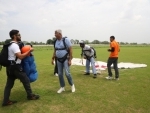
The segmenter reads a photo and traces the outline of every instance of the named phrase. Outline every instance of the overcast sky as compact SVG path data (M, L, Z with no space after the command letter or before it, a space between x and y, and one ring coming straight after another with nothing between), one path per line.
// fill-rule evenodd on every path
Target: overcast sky
M113 34L118 42L127 42L150 43L150 0L0 0L0 41L4 41L5 39L9 38L9 31L13 29L17 29L21 32L22 40L27 41L31 41L46 42L50 38L54 37L54 31L57 29L62 29L63 36L66 36L71 39L86 40L92 41L96 39L100 41L109 41L109 37Z

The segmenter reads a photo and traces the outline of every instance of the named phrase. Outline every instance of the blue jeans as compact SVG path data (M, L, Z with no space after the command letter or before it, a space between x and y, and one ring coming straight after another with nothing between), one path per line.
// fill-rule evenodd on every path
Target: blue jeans
M68 65L68 60L67 59L63 62L65 63L62 63L57 60L58 72L60 85L61 87L65 87L65 83L63 75L63 70L65 70L65 74L67 78L69 84L72 86L73 84L72 75L71 77L70 69Z
M97 74L96 71L95 65L95 61L93 57L89 58L91 59L86 59L86 73L90 73L90 62L91 64L93 74Z

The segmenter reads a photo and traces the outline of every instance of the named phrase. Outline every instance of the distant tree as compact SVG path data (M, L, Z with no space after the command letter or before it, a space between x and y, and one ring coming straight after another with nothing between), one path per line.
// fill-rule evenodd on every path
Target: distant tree
M146 43L140 43L143 45L149 45Z
M85 43L88 44L90 43L89 40L84 40Z
M34 42L33 41L29 42L33 45L34 45Z
M75 40L72 39L70 40L72 44L75 44L76 43Z
M25 44L29 44L29 42L27 41L21 41Z
M1 43L0 41L0 45L2 45L6 42L3 41Z
M79 40L75 39L75 43L78 44L79 44Z
M100 43L104 44L109 44L109 42L107 41L104 41Z
M134 43L129 43L132 45L137 45L137 43L133 42Z
M38 45L44 45L46 43L40 42L39 41Z
M119 42L120 45L125 45L125 43L123 42Z
M52 45L56 39L56 37L53 37L52 40Z
M33 43L36 45L40 44L36 41Z
M46 43L47 44L53 44L53 40L52 39L48 39Z
M94 44L100 44L100 41L99 40L95 40L90 43Z

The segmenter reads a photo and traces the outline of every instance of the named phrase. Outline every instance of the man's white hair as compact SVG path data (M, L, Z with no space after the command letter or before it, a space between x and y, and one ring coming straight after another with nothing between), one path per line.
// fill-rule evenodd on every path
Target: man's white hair
M62 34L62 30L61 29L58 29L55 31L59 33Z

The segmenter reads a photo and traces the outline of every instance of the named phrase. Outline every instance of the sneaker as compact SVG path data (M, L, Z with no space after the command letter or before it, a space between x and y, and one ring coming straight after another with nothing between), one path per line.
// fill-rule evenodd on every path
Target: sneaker
M86 73L83 75L90 75L90 73Z
M62 87L56 92L59 93L63 93L61 92L65 91L65 89L66 88Z
M3 103L2 106L7 106L17 103L17 101L10 100L6 103Z
M75 88L74 83L71 87L71 91L74 92L75 92Z
M36 100L40 98L40 96L38 95L33 94L29 96L27 96L28 101L29 100Z
M94 74L93 78L97 78L97 74Z
M58 76L57 72L56 74L55 72L55 76Z
M114 78L110 76L107 77L104 77L108 80L112 80Z
M120 79L118 78L113 78L117 81Z

